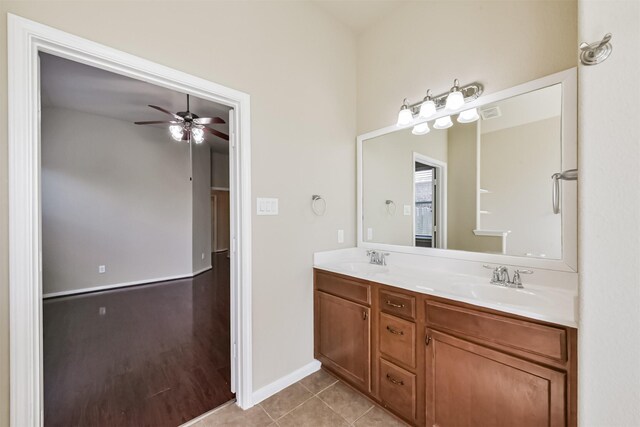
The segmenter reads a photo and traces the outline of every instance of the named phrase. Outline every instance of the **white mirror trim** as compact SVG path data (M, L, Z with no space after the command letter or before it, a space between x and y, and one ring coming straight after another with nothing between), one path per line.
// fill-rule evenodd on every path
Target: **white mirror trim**
M371 249L379 249L387 251L472 261L562 271L577 272L577 183L563 181L562 198L562 248L563 258L558 260L483 253L444 249L415 247L365 242L363 237L363 141L400 130L395 124L357 136L357 247ZM562 170L577 168L577 67L566 70L501 91L485 95L465 105L465 109L478 107L556 84L562 83ZM442 111L428 120L431 121L448 114Z

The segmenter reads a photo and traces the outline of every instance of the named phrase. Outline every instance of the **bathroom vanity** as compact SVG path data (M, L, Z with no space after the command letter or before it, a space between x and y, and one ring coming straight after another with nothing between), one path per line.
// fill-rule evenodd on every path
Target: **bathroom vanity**
M442 298L437 290L409 290L407 285L397 287L375 281L376 272L373 268L365 273L337 273L341 268L340 264L328 264L314 269L315 356L324 367L412 425L463 426L557 426L576 425L576 359L577 331L574 327L531 318L460 301L454 296ZM385 282L393 275L386 274ZM563 322L571 325L571 318Z
M502 91L477 97L464 95L464 104L452 110L437 101L460 89L456 86L436 99L429 118L423 117L420 102L402 105L399 124L358 136L358 247L316 254L314 261L315 357L330 371L414 426L575 426L577 401L577 206L576 69L571 69ZM480 89L482 82L470 85Z

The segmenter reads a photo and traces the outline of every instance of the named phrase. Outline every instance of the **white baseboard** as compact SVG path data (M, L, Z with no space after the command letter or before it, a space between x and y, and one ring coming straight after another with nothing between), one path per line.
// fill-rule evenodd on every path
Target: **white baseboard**
M319 361L314 359L312 362L281 378L253 392L252 398L254 406L255 405L309 375L319 370L322 364Z
M67 296L92 292L109 290L114 289L131 286L148 284L167 281L191 278L212 268L213 267L206 267L195 272L182 275L164 277L149 279L100 286L63 291L43 294L42 297L44 299L56 297Z

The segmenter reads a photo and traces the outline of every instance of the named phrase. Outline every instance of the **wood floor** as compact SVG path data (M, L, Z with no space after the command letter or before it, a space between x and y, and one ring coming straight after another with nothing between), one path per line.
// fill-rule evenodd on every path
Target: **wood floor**
M230 390L229 261L224 253L213 256L214 268L194 278L63 298L45 300L43 304L44 342L44 427L73 426L176 426L221 405L234 397Z

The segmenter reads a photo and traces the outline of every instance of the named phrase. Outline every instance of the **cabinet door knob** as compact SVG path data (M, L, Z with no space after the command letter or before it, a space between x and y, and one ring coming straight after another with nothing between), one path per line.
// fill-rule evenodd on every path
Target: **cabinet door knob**
M366 320L368 316L367 312L365 311L363 311L362 316L363 316L363 320Z
M431 337L427 335L425 338L425 345L428 346L429 346L430 343L432 338Z

